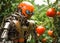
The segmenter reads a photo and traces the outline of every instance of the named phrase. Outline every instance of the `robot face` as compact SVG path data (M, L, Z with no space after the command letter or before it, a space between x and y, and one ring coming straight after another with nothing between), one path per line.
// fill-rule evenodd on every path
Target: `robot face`
M33 14L34 10L34 6L29 2L23 2L18 5L19 10L20 8L21 10L22 16L23 14L26 18L30 18Z

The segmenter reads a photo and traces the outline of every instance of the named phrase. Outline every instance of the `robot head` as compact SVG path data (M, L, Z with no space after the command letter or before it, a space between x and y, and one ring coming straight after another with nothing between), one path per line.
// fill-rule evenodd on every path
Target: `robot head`
M33 15L34 11L34 7L30 2L25 1L21 2L18 6L18 11L20 8L22 15L23 15L27 18L29 18Z

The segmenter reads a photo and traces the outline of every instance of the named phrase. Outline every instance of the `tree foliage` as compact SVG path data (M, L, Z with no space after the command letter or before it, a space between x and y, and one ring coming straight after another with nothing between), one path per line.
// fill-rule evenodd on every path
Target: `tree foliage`
M24 0L0 0L0 24L4 16L8 15L16 10L18 4L22 1Z

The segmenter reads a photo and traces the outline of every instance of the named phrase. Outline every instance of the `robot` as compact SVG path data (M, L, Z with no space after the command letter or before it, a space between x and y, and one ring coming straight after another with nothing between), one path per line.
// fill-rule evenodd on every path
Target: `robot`
M9 40L14 42L12 43L27 43L28 36L30 36L31 35L33 39L34 37L35 43L38 43L37 38L37 36L35 30L36 26L34 22L29 22L31 21L27 19L31 19L29 18L33 15L34 11L34 7L30 2L24 1L20 3L17 8L18 8L16 12L13 14L12 14L5 19L3 25L2 29L3 29L2 33L1 34L1 41L6 42L4 41L9 41Z

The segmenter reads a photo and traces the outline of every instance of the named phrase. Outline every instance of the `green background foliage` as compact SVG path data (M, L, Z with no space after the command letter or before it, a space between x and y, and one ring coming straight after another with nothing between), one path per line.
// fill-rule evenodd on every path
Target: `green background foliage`
M4 16L8 15L16 10L18 4L22 1L24 0L0 0L0 24Z

